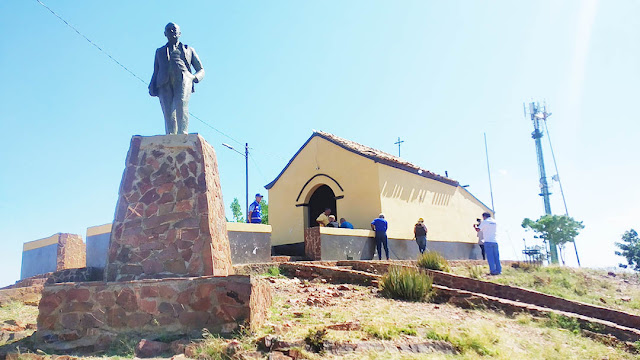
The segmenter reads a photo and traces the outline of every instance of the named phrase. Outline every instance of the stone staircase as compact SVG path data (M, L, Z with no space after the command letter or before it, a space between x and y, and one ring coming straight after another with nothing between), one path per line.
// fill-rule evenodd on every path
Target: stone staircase
M624 342L633 342L640 341L640 316L625 312L561 298L522 288L498 284L443 272L427 270L433 278L433 286L436 291L435 302L448 303L465 308L486 308L502 311L506 314L527 313L538 317L553 314L575 319L589 336L604 336L611 335ZM291 276L306 279L320 278L332 283L349 283L368 286L377 284L390 265L397 265L415 268L415 262L409 261L349 261L309 261L280 263L281 271Z

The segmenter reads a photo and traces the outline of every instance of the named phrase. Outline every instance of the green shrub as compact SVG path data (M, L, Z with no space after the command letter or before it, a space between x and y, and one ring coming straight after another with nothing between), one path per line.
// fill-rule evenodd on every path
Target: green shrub
M268 268L264 274L265 276L278 277L282 275L279 266L272 266Z
M481 266L475 265L477 266L467 265L467 269L469 277L475 279L479 279L482 277L483 273L483 267Z
M314 331L313 329L309 329L308 333L304 340L305 342L314 352L322 354L324 353L324 346L325 338L327 334L327 330L323 329Z
M417 264L418 266L426 269L442 271L447 272L452 271L448 262L442 255L437 252L433 251L426 251L418 257Z
M387 274L382 277L380 284L382 295L389 298L413 301L425 301L429 299L432 293L432 283L433 279L425 273L412 268L396 266L391 266Z
M576 334L580 332L581 327L579 323L576 318L569 317L562 315L558 315L554 313L549 313L548 318L545 322L545 326L553 328L562 328L570 331Z

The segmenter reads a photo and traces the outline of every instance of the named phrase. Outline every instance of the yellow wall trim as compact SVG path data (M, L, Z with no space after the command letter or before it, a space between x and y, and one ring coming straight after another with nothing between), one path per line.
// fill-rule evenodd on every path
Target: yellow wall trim
M113 223L108 223L106 224L97 226L93 226L88 228L87 229L86 237L99 235L109 233L111 232L112 224Z
M270 233L273 231L271 225L259 224L240 223L234 222L227 222L227 231L242 232Z
M23 246L23 252L36 249L55 244L58 244L60 234L55 234L51 236L46 238L36 240L24 243Z
M362 229L335 228L333 227L320 227L320 234L335 235L353 236L360 237L374 237L375 234L372 230Z

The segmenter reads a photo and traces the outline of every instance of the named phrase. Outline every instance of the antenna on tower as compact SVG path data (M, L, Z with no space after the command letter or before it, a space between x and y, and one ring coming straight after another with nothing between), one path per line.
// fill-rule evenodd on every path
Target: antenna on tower
M541 120L546 124L546 120L551 114L546 111L546 105L541 106L536 102L530 102L528 111L535 130L531 133L535 143L539 174L540 193L539 195L543 197L544 209L546 215L551 215L550 196L549 186L547 180L541 141L543 134L541 126ZM558 263L558 256L557 247L553 239L548 239L549 241L551 260L552 263ZM527 109L525 104L525 118L527 118Z

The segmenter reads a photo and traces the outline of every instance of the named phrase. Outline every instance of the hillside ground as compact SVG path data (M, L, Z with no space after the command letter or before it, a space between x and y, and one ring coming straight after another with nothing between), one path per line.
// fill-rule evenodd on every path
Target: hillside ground
M536 318L529 315L507 316L503 313L484 309L463 309L449 304L419 303L388 299L381 296L377 288L346 284L342 285L328 284L321 280L308 281L281 276L276 268L261 276L270 281L274 294L273 303L267 321L257 333L240 332L231 338L222 338L205 333L203 339L193 339L187 354L193 358L218 359L266 358L270 355L259 351L258 343L264 342L264 337L290 346L297 359L482 359L636 359L638 355L614 341L590 338L580 331L578 324L567 319L554 317ZM573 299L637 312L638 278L633 276L612 275L590 270L561 268L517 269L505 267L503 276L486 278L492 281L526 287ZM6 325L16 321L23 323L35 323L36 307L13 303L0 308L0 320ZM122 339L106 353L88 355L92 358L125 358L134 356L133 349L138 339ZM480 270L454 266L453 272L465 275ZM320 352L308 351L308 344L315 344ZM351 351L354 343L359 345L357 352ZM619 300L624 297L632 297L631 301ZM231 347L236 355L228 356ZM33 345L30 351L36 351L38 345ZM30 342L22 340L26 347ZM583 286L589 291L582 292Z

